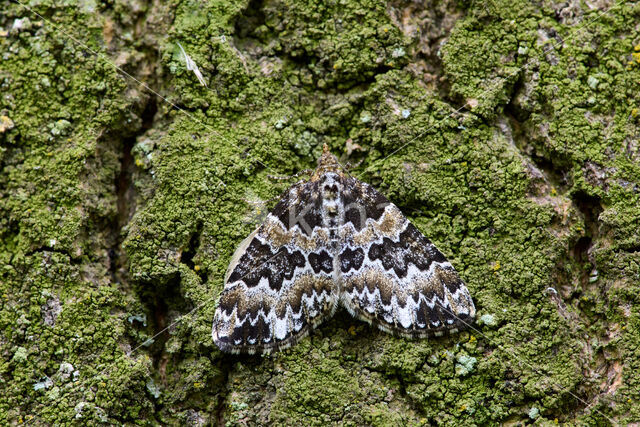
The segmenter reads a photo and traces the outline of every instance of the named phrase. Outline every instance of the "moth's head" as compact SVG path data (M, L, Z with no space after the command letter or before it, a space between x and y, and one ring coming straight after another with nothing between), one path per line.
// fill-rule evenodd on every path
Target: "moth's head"
M314 178L318 179L319 178L326 173L331 172L340 173L342 167L336 157L330 153L328 145L324 143L323 148L323 152L322 156L318 159L318 166L313 175L312 179Z

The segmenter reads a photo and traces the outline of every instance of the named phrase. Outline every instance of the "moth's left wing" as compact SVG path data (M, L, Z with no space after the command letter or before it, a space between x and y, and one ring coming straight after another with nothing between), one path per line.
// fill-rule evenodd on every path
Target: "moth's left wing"
M475 318L475 307L466 286L453 267L439 250L385 197L369 185L350 177L345 177L343 200L344 208L344 220L338 233L342 249L339 254L341 282L341 303L351 314L377 326L387 332L407 337L418 338L458 331L467 327Z
M328 246L328 235L321 223L321 201L316 183L309 182L291 187L266 219L237 249L230 264L224 286L214 317L212 332L213 340L222 351L234 353L266 353L285 348L295 343L323 320L333 314L337 305L338 297L332 274L334 257Z

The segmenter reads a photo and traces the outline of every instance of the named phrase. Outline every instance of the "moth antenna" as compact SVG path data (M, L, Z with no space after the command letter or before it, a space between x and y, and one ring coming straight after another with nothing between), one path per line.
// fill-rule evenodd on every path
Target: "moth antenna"
M289 180L297 178L300 176L305 175L309 175L313 173L313 170L309 169L305 169L301 171L300 171L293 175L287 175L279 176L267 174L267 178L274 180Z
M362 159L355 163L347 162L345 165L346 168L350 170L357 168L364 162L364 159Z

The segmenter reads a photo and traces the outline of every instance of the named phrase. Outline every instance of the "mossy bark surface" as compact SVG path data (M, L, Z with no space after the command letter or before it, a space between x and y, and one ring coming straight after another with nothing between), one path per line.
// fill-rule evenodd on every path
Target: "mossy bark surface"
M6 4L0 18L0 424L88 424L365 425L626 424L640 421L640 4L631 2L429 2L356 0L172 1L35 1ZM392 337L341 312L291 349L267 357L223 355L211 341L211 322L230 256L292 181L271 180L269 175L289 175L314 166L324 143L342 160L356 165L351 173L382 191L445 253L467 283L479 313L473 329L441 338L413 341ZM207 86L188 70L179 43L198 66Z

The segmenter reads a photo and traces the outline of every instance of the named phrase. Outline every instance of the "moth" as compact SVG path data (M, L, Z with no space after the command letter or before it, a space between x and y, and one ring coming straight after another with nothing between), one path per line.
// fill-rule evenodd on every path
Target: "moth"
M468 326L475 318L475 306L467 288L445 256L383 195L372 187L347 174L325 144L318 166L307 181L299 182L288 189L261 225L242 242L233 256L227 271L224 285L213 320L212 338L221 351L233 353L266 354L291 346L296 343L324 320L331 317L339 306L346 308L351 314L391 334L411 338L422 338L460 330Z

